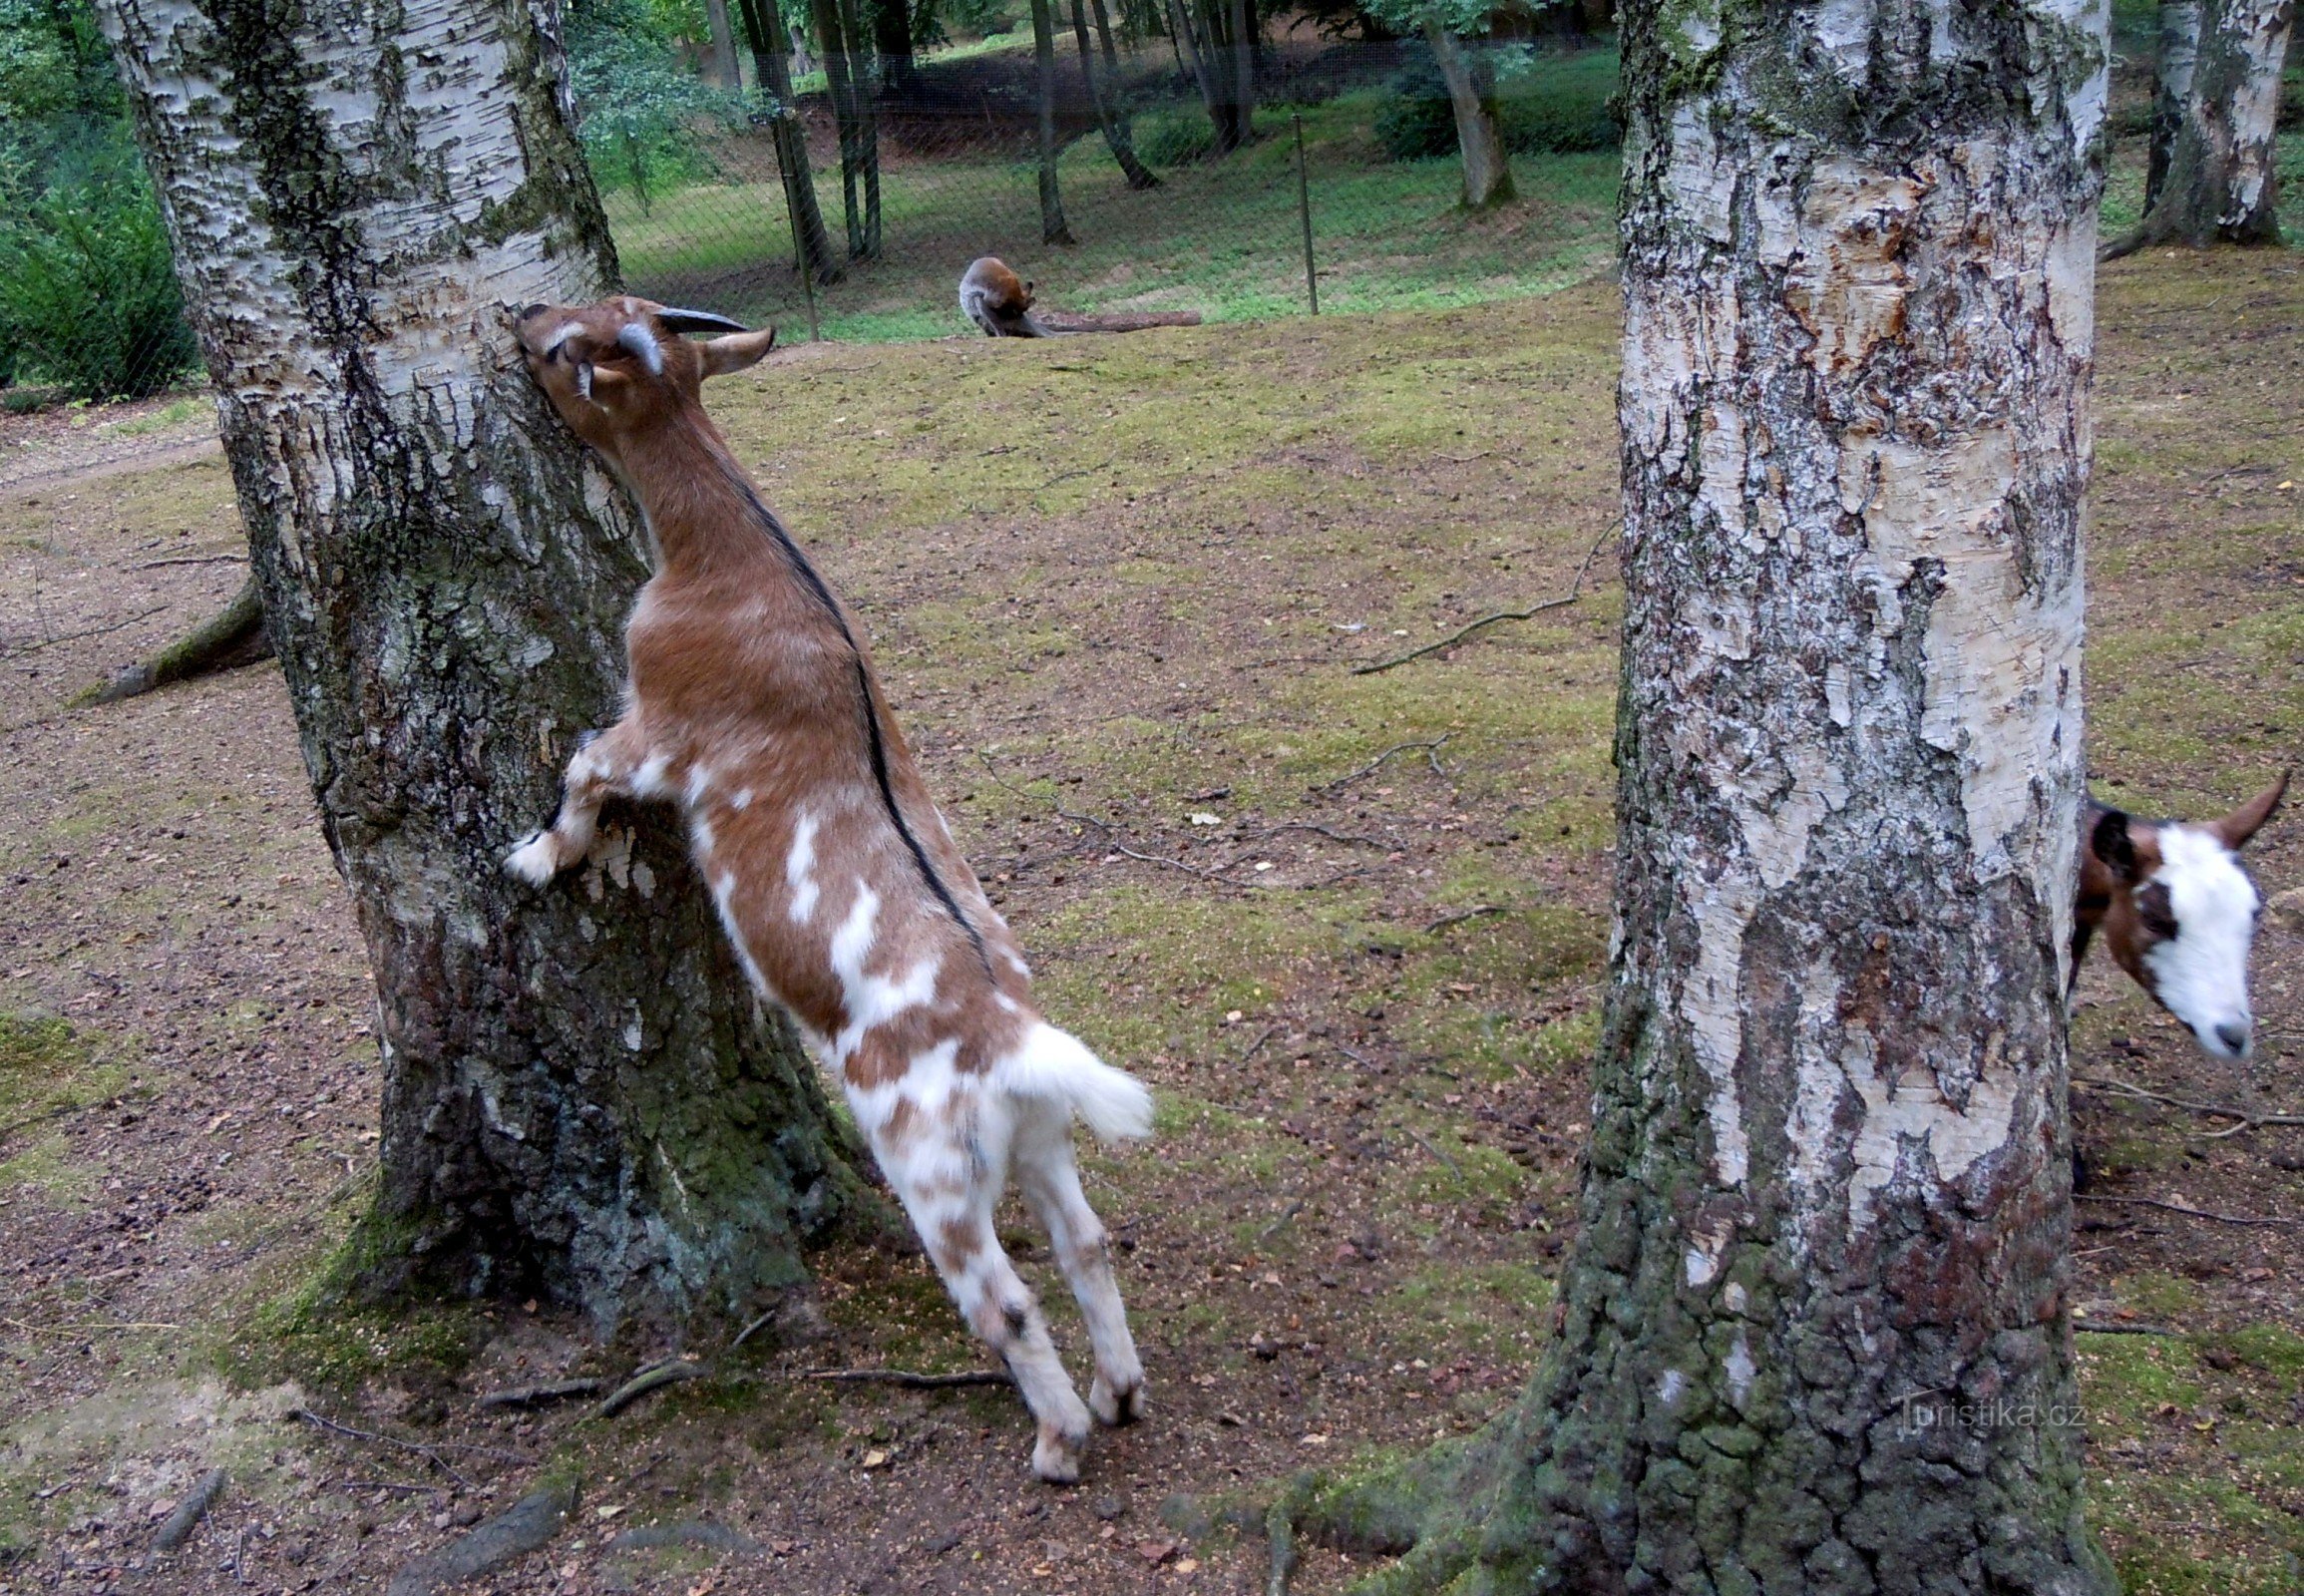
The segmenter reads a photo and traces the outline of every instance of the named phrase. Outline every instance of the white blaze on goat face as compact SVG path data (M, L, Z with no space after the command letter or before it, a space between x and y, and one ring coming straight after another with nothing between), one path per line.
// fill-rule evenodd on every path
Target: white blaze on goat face
M2248 992L2249 955L2260 909L2259 894L2233 851L2207 832L2192 826L2168 824L2158 830L2161 865L2138 891L2143 899L2163 888L2176 934L2153 943L2142 955L2157 999L2192 1031L2202 1047L2219 1057L2240 1058L2250 1052L2252 1019Z

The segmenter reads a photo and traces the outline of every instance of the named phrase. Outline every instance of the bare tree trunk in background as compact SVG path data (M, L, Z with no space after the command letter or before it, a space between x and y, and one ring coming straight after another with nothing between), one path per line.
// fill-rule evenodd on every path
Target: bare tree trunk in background
M851 64L850 91L857 124L856 134L864 200L862 257L877 260L883 252L882 200L878 137L882 82L877 52L869 48L855 0L840 0L840 13Z
M1093 12L1106 73L1116 79L1119 70L1119 61L1105 0L1093 0Z
M1136 157L1128 124L1110 107L1105 86L1099 80L1082 0L1071 0L1072 17L1083 71L1103 136L1112 155L1126 177L1130 189L1140 191L1159 186L1159 180Z
M2085 1524L2067 1255L2071 1227L2064 981L2072 919L2081 765L2082 504L2092 452L2093 281L2109 12L2035 0L1989 18L1905 0L1858 8L1801 0L1706 30L1675 0L1624 7L1623 671L1618 720L1617 910L1577 1238L1560 1290L1556 1335L1519 1404L1480 1433L1370 1479L1309 1485L1293 1495L1312 1525L1409 1552L1384 1591L1796 1592L1803 1596L2101 1596L2115 1585Z
M2158 205L2191 93L2199 45L2202 9L2201 0L2173 0L2158 7L2159 49L2155 78L2155 97L2142 211L2148 214Z
M1233 59L1233 78L1232 105L1235 127L1231 148L1251 142L1254 137L1254 111L1256 103L1256 78L1255 63L1256 15L1255 0L1230 0Z
M357 1255L366 1288L548 1293L609 1328L625 1320L741 1313L805 1280L800 1245L850 1203L849 1149L788 1026L759 1012L672 827L635 815L614 830L576 885L539 895L512 882L499 861L553 806L576 735L616 715L624 612L648 566L643 532L626 499L553 415L513 355L508 315L527 302L585 300L615 287L614 252L568 116L562 54L524 0L449 0L417 12L368 0L101 0L218 401L220 426L314 795L376 975L384 1072L381 1193ZM425 61L423 89L374 67L388 56Z
M863 147L857 96L840 0L810 0L810 10L834 116L841 157L844 209L848 250L851 258L863 258L867 254L865 220L860 192L863 164Z
M1471 64L1456 37L1432 14L1427 12L1422 26L1450 98L1460 148L1463 179L1462 205L1480 211L1511 200L1515 197L1512 179L1498 131L1493 96L1482 96Z
M708 80L716 87L732 91L742 87L727 0L704 0L709 38L710 54Z
M797 115L777 114L770 127L787 200L787 217L797 213L799 237L795 239L795 270L800 268L803 258L817 283L831 283L843 276L846 269L826 231L814 184L804 127ZM797 108L786 53L786 34L773 0L738 0L739 11L754 58L758 82L779 113L789 113Z
M875 76L885 103L903 106L912 90L915 67L915 45L912 16L906 0L866 0L870 7Z
M1045 243L1069 245L1075 242L1064 219L1058 183L1057 159L1060 152L1055 125L1055 60L1050 0L1030 0L1034 33L1037 76L1038 152L1038 192Z
M2295 18L2296 0L2202 0L2196 25L2197 46L2163 161L2157 158L2159 120L2166 115L2166 88L2155 121L2155 166L2160 180L2137 227L2106 252L2116 257L2151 244L2174 242L2196 247L2222 242L2247 245L2277 243L2281 235L2276 213L2275 128L2280 82ZM2163 13L2163 49L2172 21ZM2186 64L2179 53L2173 64L2177 72Z
M1216 135L1219 151L1230 149L1227 140L1228 120L1223 112L1224 100L1210 58L1214 46L1199 36L1192 10L1185 0L1168 0L1172 41L1186 59L1190 74L1198 89Z
M784 24L790 42L794 76L804 77L816 71L818 65L810 54L805 30L798 23Z

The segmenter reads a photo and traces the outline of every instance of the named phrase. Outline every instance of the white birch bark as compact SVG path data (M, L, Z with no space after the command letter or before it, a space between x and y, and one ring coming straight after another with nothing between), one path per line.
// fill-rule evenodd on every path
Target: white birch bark
M2200 0L2190 15L2163 9L2161 74L2144 215L2136 228L2108 252L2118 255L2149 244L2276 243L2281 238L2276 206L2276 120L2281 79L2294 26L2296 0ZM2186 33L2197 47L2184 49Z

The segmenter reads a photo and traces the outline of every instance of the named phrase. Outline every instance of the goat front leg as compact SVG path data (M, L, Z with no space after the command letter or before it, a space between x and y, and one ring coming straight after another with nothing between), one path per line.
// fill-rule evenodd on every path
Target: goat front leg
M567 766L561 809L552 825L528 838L505 859L504 869L529 884L542 886L585 857L593 839L598 811L607 798L631 796L633 777L647 759L647 749L635 715L628 714L609 729L582 740Z

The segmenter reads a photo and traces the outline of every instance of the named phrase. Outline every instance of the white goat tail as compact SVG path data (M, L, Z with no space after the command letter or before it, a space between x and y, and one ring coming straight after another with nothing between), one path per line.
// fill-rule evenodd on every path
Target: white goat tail
M1101 1060L1074 1036L1043 1021L1035 1023L1020 1047L999 1061L992 1072L995 1086L1012 1095L1064 1103L1100 1140L1142 1139L1150 1134L1154 1109L1149 1089L1133 1076Z

